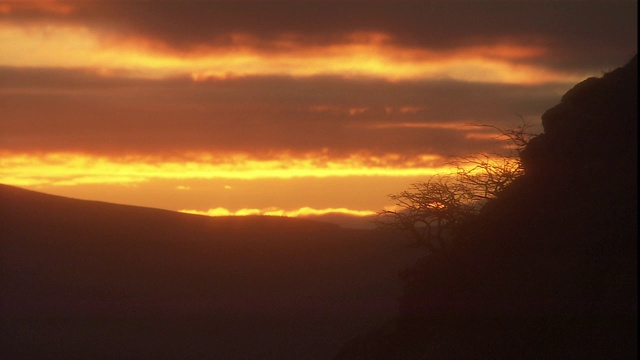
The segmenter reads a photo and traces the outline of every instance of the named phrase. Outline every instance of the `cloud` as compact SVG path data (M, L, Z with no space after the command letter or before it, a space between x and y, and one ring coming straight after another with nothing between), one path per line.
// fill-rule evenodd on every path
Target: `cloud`
M366 151L379 156L389 153L424 154L454 154L489 150L495 143L485 139L469 141L465 131L477 133L477 129L453 128L442 124L486 123L506 127L519 121L517 114L536 120L544 110L557 103L559 96L571 85L563 84L523 85L468 83L448 80L391 82L371 79L344 79L333 77L316 77L301 79L286 77L251 77L194 83L189 78L155 79L133 79L128 77L106 76L91 70L31 69L4 67L0 71L3 82L3 120L0 124L0 148L12 151L29 150L117 154L124 153L227 152L261 154L291 152L295 154L324 151L340 156Z
M445 172L450 173L456 169L447 164L447 160L435 155L414 157L403 155L390 155L379 157L366 154L353 154L345 158L331 158L322 153L312 153L296 157L285 153L273 154L267 159L256 158L246 154L231 154L209 153L184 155L173 157L149 156L122 156L116 157L98 156L76 153L61 153L27 154L0 152L0 166L4 169L0 176L0 183L21 186L66 186L90 184L136 184L159 180L211 180L215 179L244 180L258 180L273 179L284 180L306 178L388 177L401 178L406 177L429 176ZM179 185L175 189L188 190L189 186ZM225 190L230 190L232 186L224 185Z
M234 211L221 207L209 209L205 211L184 209L178 211L187 213L212 216L235 216L254 215L277 216L297 217L318 216L330 214L340 214L354 216L370 216L375 214L375 212L370 210L355 210L343 208L338 208L316 209L309 207L305 207L293 210L286 210L277 208L255 209L239 209Z
M519 115L535 123L576 81L603 69L603 64L621 64L636 48L637 16L632 2L517 2L303 2L115 1L39 1L21 2L0 0L0 97L0 150L10 153L69 153L111 158L127 154L164 157L174 154L200 153L223 157L242 155L262 159L284 155L303 160L313 153L340 161L355 156L380 159L401 153L411 160L433 155L459 155L501 149L489 134L463 124L483 123L505 128L519 121Z
M103 46L128 43L162 52L191 56L216 49L243 50L249 48L265 53L318 48L362 42L362 34L377 34L375 39L389 46L416 49L430 49L443 52L478 46L533 45L548 50L545 56L526 57L520 60L561 69L594 71L611 62L622 63L629 58L637 47L637 1L513 1L509 2L485 1L466 2L450 1L419 2L415 1L252 1L162 1L30 1L30 7L16 1L3 1L0 13L0 22L24 24L61 24L89 29L98 34ZM491 58L503 58L504 52L493 50Z
M0 0L0 182L55 190L67 195L174 209L259 209L307 209L296 216L365 220L335 209L377 209L387 204L384 195L446 169L447 157L502 150L492 132L468 124L488 124L506 129L520 122L520 116L534 124L576 82L619 66L637 52L637 1L372 1L40 0L26 1Z
M352 78L372 77L394 81L410 79L440 79L447 78L462 81L504 83L540 83L575 80L575 75L542 67L511 62L523 58L539 58L546 50L537 46L512 44L502 45L486 44L450 50L419 49L398 47L380 40L377 33L365 33L354 36L350 43L342 44L328 44L321 47L301 45L268 53L261 52L250 40L241 40L237 47L225 49L213 48L191 55L182 55L159 52L136 43L132 44L124 40L111 44L101 43L99 34L84 27L77 27L41 24L28 26L10 25L0 26L0 43L0 63L11 66L82 68L91 68L105 76L115 73L128 73L132 76L151 78L162 78L188 75L195 81L206 81L210 79L225 79L249 76L289 76L297 78L324 75Z
M305 218L321 221L330 222L344 227L355 228L368 228L370 229L374 227L372 221L376 213L375 211L367 210L356 210L344 208L334 208L318 209L307 207L291 210L286 210L274 207L264 209L246 208L236 210L232 210L222 207L218 207L209 209L205 211L189 209L183 209L178 211L184 213L208 216L246 216L250 215L294 217Z

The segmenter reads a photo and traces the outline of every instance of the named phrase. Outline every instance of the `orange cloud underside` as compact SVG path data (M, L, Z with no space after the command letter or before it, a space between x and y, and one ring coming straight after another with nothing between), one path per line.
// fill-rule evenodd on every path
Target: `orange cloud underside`
M0 65L15 66L76 67L96 69L107 75L110 71L125 70L137 76L149 77L190 76L195 81L204 81L211 78L224 78L238 76L259 76L278 75L300 77L331 75L346 77L373 77L391 80L446 78L475 82L520 83L540 83L557 81L572 82L580 79L582 75L576 76L529 65L510 63L515 59L532 59L544 53L545 49L535 46L512 44L498 44L480 47L476 46L443 51L397 47L383 34L372 33L354 34L344 43L331 45L305 47L303 39L274 41L272 51L265 51L255 44L256 40L243 35L236 35L234 47L218 48L204 47L192 53L184 54L174 53L148 39L115 38L111 35L102 34L89 28L58 25L35 25L20 26L0 23Z
M21 186L45 185L54 186L65 186L85 184L132 184L161 179L183 180L194 179L239 179L243 180L264 179L320 178L361 176L398 177L428 176L453 171L442 158L432 155L425 155L408 158L399 155L391 154L380 157L363 154L356 154L346 157L333 159L321 153L303 155L296 157L286 154L277 155L267 159L257 159L244 154L217 155L213 154L189 154L179 158L168 158L145 156L112 157L70 153L49 153L41 155L6 153L0 155L0 183Z

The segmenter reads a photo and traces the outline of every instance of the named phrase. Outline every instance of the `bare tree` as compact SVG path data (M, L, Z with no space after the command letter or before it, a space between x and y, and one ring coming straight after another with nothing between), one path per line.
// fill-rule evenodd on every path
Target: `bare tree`
M433 177L426 181L412 184L408 190L388 196L396 203L393 209L379 211L374 222L378 228L401 233L408 237L414 245L426 247L431 252L443 251L448 247L447 242L465 219L478 213L482 207L488 200L497 196L513 181L524 174L519 155L534 135L528 132L530 125L523 120L521 125L505 130L489 125L480 125L498 130L497 138L507 143L508 154L490 153L458 158L453 161L458 171L453 175Z
M453 162L457 169L457 181L468 187L475 200L483 202L497 196L509 184L525 173L521 162L520 154L535 135L528 130L533 126L521 117L521 124L510 128L504 129L491 125L477 125L493 129L497 131L496 139L505 143L506 153L485 153L464 157L455 158Z
M464 186L471 193L474 200L484 202L497 196L508 185L516 179L524 174L524 170L519 159L515 157L484 154L460 158L456 160L455 164L457 168L456 180Z
M446 240L464 219L478 211L478 207L473 203L473 195L466 186L449 177L442 176L432 178L425 182L415 183L407 190L397 194L393 194L389 196L396 204L394 209L380 211L374 223L380 228L402 233L410 239L414 245L427 247L431 252L443 251L447 246Z
M476 126L489 128L494 130L498 133L495 138L504 142L509 150L509 156L515 157L520 155L521 151L525 148L533 137L538 135L529 131L534 126L526 120L523 116L519 115L521 121L519 125L504 129L497 126L485 124L476 124Z

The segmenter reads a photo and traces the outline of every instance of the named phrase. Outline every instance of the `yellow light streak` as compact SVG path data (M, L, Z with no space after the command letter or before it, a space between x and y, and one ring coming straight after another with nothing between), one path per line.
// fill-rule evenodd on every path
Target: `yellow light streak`
M192 154L177 158L169 158L142 156L108 157L73 153L50 153L38 155L30 154L0 153L0 183L18 186L33 186L37 185L66 186L85 184L132 184L161 179L183 180L194 179L240 179L244 180L263 179L321 178L340 177L406 177L427 176L454 172L453 168L446 164L446 160L434 155L419 155L408 158L397 154L390 154L383 156L356 154L340 158L331 158L322 153L306 154L296 157L285 154L276 155L267 159L258 159L242 154L219 155L211 154Z
M316 209L309 207L304 207L293 210L287 210L276 208L258 209L244 208L233 211L222 207L217 207L205 211L185 209L178 211L180 212L199 215L212 216L242 216L253 215L276 216L294 217L317 216L332 214L337 214L361 217L375 215L376 211L366 210L355 210L344 208L336 208Z
M351 37L350 42L332 45L305 47L301 39L290 41L284 38L284 50L277 47L272 51L265 51L255 45L256 40L239 35L233 47L204 47L195 52L183 54L172 52L148 39L117 38L86 27L54 24L36 24L20 25L0 22L0 65L11 66L85 68L95 69L103 74L127 72L136 76L155 78L189 75L194 81L250 76L278 76L307 77L323 75L346 77L372 77L393 81L409 79L452 79L461 81L530 84L550 82L565 82L574 83L589 75L564 73L533 65L515 64L510 61L537 57L546 51L536 46L500 44L470 47L444 51L399 47L388 41L384 34L359 34Z

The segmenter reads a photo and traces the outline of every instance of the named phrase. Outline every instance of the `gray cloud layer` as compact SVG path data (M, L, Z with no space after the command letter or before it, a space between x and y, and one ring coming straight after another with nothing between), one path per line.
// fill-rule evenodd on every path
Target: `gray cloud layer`
M264 153L275 151L309 152L327 149L336 154L365 150L378 154L390 152L456 154L486 150L494 143L484 140L472 140L465 138L466 131L433 128L401 127L402 124L487 123L507 127L519 121L517 114L536 122L542 111L558 102L560 93L566 90L562 85L519 86L515 85L473 84L451 81L420 81L392 83L380 80L349 80L331 77L296 79L284 77L253 77L194 83L186 78L155 80L120 78L104 78L87 71L78 70L5 68L0 68L0 75L3 79L0 148L15 150L74 150L119 152L124 151L147 152L151 151L224 150Z

